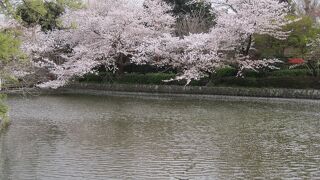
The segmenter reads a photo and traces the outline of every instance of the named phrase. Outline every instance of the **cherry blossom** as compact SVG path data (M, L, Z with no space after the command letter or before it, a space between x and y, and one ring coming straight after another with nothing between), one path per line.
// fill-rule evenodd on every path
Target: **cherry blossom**
M41 87L51 87L56 88L65 84L75 76L81 76L89 72L95 67L99 65L104 65L114 71L118 70L117 63L125 58L134 54L137 48L147 39L154 39L163 34L171 31L172 24L174 23L174 18L166 12L170 10L169 6L160 0L145 0L143 4L139 5L135 4L128 0L106 0L96 4L91 5L84 9L73 11L68 11L63 18L64 25L69 28L62 30L53 31L46 34L38 32L34 41L27 41L25 48L29 53L40 57L46 54L54 52L63 62L58 62L55 60L51 60L52 64L50 71L58 78L53 82L44 83Z
M150 64L158 66L169 66L178 70L178 74L175 80L186 79L188 84L191 80L198 80L215 72L215 70L226 66L233 66L239 69L238 75L241 76L246 69L255 70L262 68L269 68L274 69L279 60L271 59L256 60L250 55L254 42L254 34L269 35L279 39L285 39L289 32L282 32L281 27L289 22L286 17L289 10L287 3L281 3L277 0L245 0L207 1L212 4L213 10L216 15L216 25L207 33L192 34L182 37L173 37L172 32L174 19L169 13L170 7L160 0L146 0L142 3L126 0L106 0L90 4L87 8L74 11L68 10L62 19L66 29L50 32L46 34L33 31L34 37L25 43L25 50L45 63L44 67L56 76L56 80L45 83L40 86L57 88L64 85L75 77L80 76L92 71L95 66L102 65L107 67L112 71L116 71L126 58L137 64Z
M192 80L197 80L210 74L215 72L215 69L230 65L235 66L239 69L238 76L242 76L245 70L255 70L265 68L276 69L275 64L280 63L278 59L270 59L256 60L250 56L250 51L254 42L253 34L264 34L272 36L279 39L287 38L288 32L281 31L281 27L289 22L286 18L288 10L288 4L279 2L278 0L229 0L224 2L220 1L208 1L208 3L212 3L216 14L216 26L212 28L209 33L192 34L183 38L177 38L170 35L166 35L161 38L150 40L143 45L140 49L140 53L134 58L135 62L140 63L147 61L152 64L159 65L169 65L181 71L176 80L186 79L188 84ZM230 57L230 53L235 55Z

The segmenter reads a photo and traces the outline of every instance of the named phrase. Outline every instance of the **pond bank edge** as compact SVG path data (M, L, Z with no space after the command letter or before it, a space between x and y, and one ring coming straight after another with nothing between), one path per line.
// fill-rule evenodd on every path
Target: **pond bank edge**
M155 94L160 95L183 96L233 96L244 97L267 98L274 98L297 99L320 99L320 90L312 89L289 89L267 88L254 88L232 87L214 87L192 86L152 85L130 84L107 84L85 83L75 83L77 84L72 84L65 87L54 90L37 90L33 89L25 90L30 92L30 93L34 92L42 94L77 94L100 95L120 94L143 95L149 95ZM23 92L21 90L13 91L14 90L6 92L9 94L22 94Z
M107 95L111 93L128 93L149 94L182 95L190 95L195 96L199 95L230 96L257 97L268 98L276 98L299 99L320 99L320 90L312 89L288 89L266 88L254 88L232 87L214 87L192 86L151 85L129 84L107 84L85 83L75 83L77 84L72 84L57 90L57 93L65 93L86 94L103 95L103 94ZM87 92L86 90L92 90Z

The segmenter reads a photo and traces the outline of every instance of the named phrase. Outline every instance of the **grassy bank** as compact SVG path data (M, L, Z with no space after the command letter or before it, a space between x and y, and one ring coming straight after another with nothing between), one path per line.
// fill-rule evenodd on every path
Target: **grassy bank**
M7 129L10 125L11 123L9 119L10 118L6 118L2 120L0 124L0 133Z
M6 95L2 94L0 94L0 134L3 130L7 129L10 124L10 121L7 115L8 109L8 108L5 104Z

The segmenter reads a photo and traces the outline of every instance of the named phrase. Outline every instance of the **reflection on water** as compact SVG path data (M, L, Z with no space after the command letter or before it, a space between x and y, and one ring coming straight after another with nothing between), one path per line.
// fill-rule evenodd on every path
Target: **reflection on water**
M233 179L253 179L294 178L315 179L320 177L320 102L315 101L255 100L228 100L218 99L209 101L174 98L98 97L94 96L45 96L26 99L19 97L9 97L9 103L12 107L11 112L12 125L9 130L0 136L0 179L26 180L31 179L66 179L70 180L91 179Z

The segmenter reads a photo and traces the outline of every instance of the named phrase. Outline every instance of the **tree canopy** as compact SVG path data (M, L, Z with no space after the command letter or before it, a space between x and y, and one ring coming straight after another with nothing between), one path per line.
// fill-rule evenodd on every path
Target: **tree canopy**
M64 6L58 3L54 2L50 2L39 0L24 0L22 4L18 5L17 9L16 10L16 15L20 17L27 26L31 26L40 25L43 31L46 31L51 30L51 31L60 27L59 22L60 24L59 18L65 11Z
M214 20L215 16L213 12L213 10L210 3L204 1L182 0L163 0L173 7L171 11L173 13L176 18L176 31L175 31L177 36L182 36L187 35L190 33L200 33L207 32L212 28L215 23Z
M295 57L303 57L308 50L308 45L307 47L308 42L316 38L319 33L320 35L320 27L314 24L314 22L312 18L308 16L303 16L300 20L287 25L282 28L286 31L290 31L288 38L284 40L278 40L272 37L264 35L261 36L257 35L255 37L255 46L257 50L258 55L264 57L278 57L282 58Z

